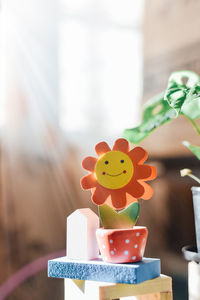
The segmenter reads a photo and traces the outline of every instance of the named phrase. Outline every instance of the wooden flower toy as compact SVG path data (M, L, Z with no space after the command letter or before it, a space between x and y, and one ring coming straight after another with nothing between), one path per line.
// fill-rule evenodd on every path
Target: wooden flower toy
M97 241L104 261L117 263L124 262L137 261L142 259L145 247L148 232L146 227L133 227L137 220L139 213L139 206L138 199L141 198L147 200L151 198L153 193L153 188L144 181L153 180L156 176L156 171L155 167L148 165L144 165L148 155L146 151L140 147L136 147L130 151L128 141L121 138L116 140L112 149L108 145L106 142L100 142L94 147L98 157L86 157L82 163L83 168L90 172L89 174L81 179L81 184L84 190L91 189L92 195L92 201L99 206L99 215L103 228L97 230Z

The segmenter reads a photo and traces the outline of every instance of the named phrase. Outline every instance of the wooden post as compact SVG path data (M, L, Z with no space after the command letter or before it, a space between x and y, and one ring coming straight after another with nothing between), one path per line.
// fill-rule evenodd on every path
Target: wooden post
M169 292L164 292L160 293L160 300L173 300L173 297L172 292L168 291Z

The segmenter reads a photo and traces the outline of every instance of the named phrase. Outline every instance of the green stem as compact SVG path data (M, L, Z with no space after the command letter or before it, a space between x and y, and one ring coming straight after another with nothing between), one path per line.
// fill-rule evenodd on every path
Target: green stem
M192 174L188 174L188 176L195 180L200 184L200 179L194 175Z
M200 134L200 129L197 123L193 120L187 117L187 118L191 123L194 128L198 134L199 136Z

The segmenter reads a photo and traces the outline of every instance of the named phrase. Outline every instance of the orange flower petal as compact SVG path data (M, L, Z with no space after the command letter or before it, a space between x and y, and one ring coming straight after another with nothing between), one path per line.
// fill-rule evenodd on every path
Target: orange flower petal
M105 153L111 151L111 150L107 143L105 142L101 142L99 143L95 146L95 150L98 156L100 156Z
M120 210L126 207L126 193L124 191L120 190L113 190L113 192L111 194L111 199L112 207L115 209Z
M84 176L81 180L81 184L82 188L86 190L89 189L93 188L97 186L97 182L95 177L94 174L89 174L91 175Z
M148 165L139 165L137 166L136 167L134 173L136 178L138 179L153 180L156 176L157 175L156 168L154 166Z
M156 176L156 171L155 167L148 165L142 165L146 160L148 156L146 151L140 147L136 147L129 152L129 146L128 142L124 139L120 138L115 143L112 150L115 151L121 151L125 153L129 156L132 161L134 165L134 172L133 176L131 180L128 184L121 188L117 189L106 188L102 186L98 183L97 179L94 173L95 168L98 158L92 157L87 157L83 160L82 165L85 169L92 173L82 178L81 183L83 189L91 189L92 195L92 200L95 204L100 205L104 204L105 202L115 209L118 210L125 208L128 205L134 202L139 198L146 200L152 197L153 191L152 187L145 183L144 181L154 179ZM95 149L98 156L100 156L106 153L112 151L106 142L101 142L96 145Z
M143 195L140 197L144 200L148 200L152 197L153 193L153 188L151 186L144 182L141 182L141 184L144 188L144 192L145 191Z
M145 193L144 188L139 182L135 181L131 181L126 187L126 192L132 196L137 199L139 198Z
M108 197L110 193L107 189L103 188L99 185L97 185L96 189L93 191L92 196L92 200L96 205L100 205L104 204L104 203Z
M138 200L129 194L126 194L126 207L132 203L134 202L138 202Z
M135 202L139 201L138 200L130 195L131 194L126 194L126 201L125 206L124 206L119 209L122 209L126 207L132 203ZM112 202L111 197L108 197L106 201L106 205L107 204L115 209L117 209L113 206Z
M151 169L152 173L150 177L146 179L148 180L152 180L156 178L157 176L157 171L155 167L150 165L149 166Z
M117 139L114 144L113 149L115 151L123 151L121 152L127 153L129 150L129 145L128 141L122 138L118 139Z
M145 162L148 156L147 152L141 147L135 147L135 148L131 150L128 154L131 159L132 160L134 164L141 164Z
M93 172L97 161L97 158L93 157L86 157L82 162L82 167L87 170L92 172L92 170Z

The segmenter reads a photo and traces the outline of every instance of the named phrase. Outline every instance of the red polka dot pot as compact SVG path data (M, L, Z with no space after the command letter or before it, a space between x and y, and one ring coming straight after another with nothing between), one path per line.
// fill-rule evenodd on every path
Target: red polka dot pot
M126 229L102 229L104 228L97 229L96 233L98 245L102 256L103 261L111 263L124 263L141 261L143 257L145 249L148 233L148 231L146 227L135 226L134 228Z

